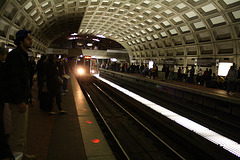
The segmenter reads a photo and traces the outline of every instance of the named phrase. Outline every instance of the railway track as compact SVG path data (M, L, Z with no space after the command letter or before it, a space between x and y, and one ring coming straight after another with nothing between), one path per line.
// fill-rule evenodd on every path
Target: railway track
M99 118L100 125L106 136L112 149L113 149L117 159L165 159L215 159L212 155L207 154L191 143L183 138L177 133L167 128L166 125L161 124L158 115L151 114L152 111L148 110L145 106L123 94L117 93L110 87L98 81L85 85L81 85L82 89L96 114Z
M237 122L238 122L234 117L230 116L224 114L222 115L211 110L206 110L202 107L196 106L193 104L189 104L189 102L182 101L181 99L172 98L171 96L162 94L157 92L153 90L147 90L146 87L137 87L134 83L128 82L130 83L125 83L121 81L116 80L111 78L109 79L118 85L131 91L138 94L143 97L170 110L176 113L193 120L198 123L226 137L228 137L238 143L239 143L240 126ZM216 159L237 159L237 157L230 153L233 153L239 156L239 152L232 149L223 151L223 149L211 149L215 147L213 146L205 148L205 144L198 141L197 143L190 139L196 146L200 145L199 146L204 148L206 153L212 156ZM219 114L222 117L218 117ZM220 147L223 145L217 145ZM226 154L223 152L229 152ZM187 134L192 134L188 132ZM189 139L186 136L185 138ZM153 114L155 113L150 113ZM212 144L207 144L208 145Z

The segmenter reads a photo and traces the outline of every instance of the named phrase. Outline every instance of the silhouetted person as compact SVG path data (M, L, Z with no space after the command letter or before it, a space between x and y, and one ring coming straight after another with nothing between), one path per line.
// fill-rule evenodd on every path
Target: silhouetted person
M181 67L179 67L178 72L178 78L177 76L178 81L181 81L182 77L182 71Z
M38 90L39 88L38 93L38 99L40 99L40 95L41 95L43 89L44 83L46 80L46 62L47 58L46 55L42 55L40 59L37 64L36 69L37 74L37 78Z
M6 49L2 48L0 48L0 159L4 159L9 160L14 158L11 152L10 148L8 144L6 135L5 135L4 118L4 104L5 100L4 95L5 94L4 92L6 88L5 87L5 83L3 79L4 77L4 63L7 53Z
M56 63L56 59L54 55L50 55L48 58L48 61L46 69L46 80L47 90L49 94L50 100L49 105L51 110L50 114L54 115L56 114L53 110L53 101L55 96L56 98L56 103L60 114L61 113L66 113L66 111L62 110L61 101L62 103L62 94L61 87L63 84L63 82L61 78L60 77L60 72L58 67Z
M228 92L228 95L231 90L233 95L234 94L237 80L238 75L238 71L233 67L235 66L231 66L230 70L228 71L227 78L228 82L226 83L228 84L227 87L227 94Z
M8 89L6 93L7 97L6 99L9 104L9 107L11 111L11 115L12 129L9 138L9 145L14 156L16 160L21 159L24 157L30 158L34 158L36 156L28 155L24 154L25 149L27 128L28 120L27 122L28 111L28 107L30 103L35 104L35 102L31 95L30 78L28 56L28 49L32 47L33 41L29 31L21 30L16 33L16 39L14 42L17 46L17 48L11 51L8 55L5 62L6 66L6 85Z
M36 64L34 59L36 59L32 56L31 55L29 62L29 67L30 81L30 85L31 89L33 85L33 78L36 71Z

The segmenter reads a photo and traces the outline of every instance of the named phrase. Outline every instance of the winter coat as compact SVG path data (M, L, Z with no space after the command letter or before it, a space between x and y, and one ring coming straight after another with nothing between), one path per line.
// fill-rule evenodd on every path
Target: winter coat
M236 81L238 76L238 71L235 69L230 69L228 73L227 77L229 81Z
M50 90L57 90L60 86L61 88L62 83L61 81L59 68L58 68L56 63L49 63L51 62L47 63L46 70L46 79L47 89Z
M28 54L20 47L18 47L9 53L8 54L5 63L5 74L4 78L5 78L6 89L5 94L6 92L6 102L17 104L24 102L28 104L31 97L30 79L29 72Z

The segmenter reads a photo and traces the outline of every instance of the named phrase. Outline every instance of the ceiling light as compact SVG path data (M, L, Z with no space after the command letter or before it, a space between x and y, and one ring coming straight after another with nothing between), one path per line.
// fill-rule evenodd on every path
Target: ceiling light
M96 35L96 37L103 38L107 38L103 35Z

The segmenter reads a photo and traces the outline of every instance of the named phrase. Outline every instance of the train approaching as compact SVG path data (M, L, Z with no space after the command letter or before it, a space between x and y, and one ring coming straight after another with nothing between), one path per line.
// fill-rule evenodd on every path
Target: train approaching
M89 80L90 80L93 74L97 74L98 73L97 60L97 59L90 56L85 56L82 55L78 56L75 60L75 65L74 69L75 71L75 75L78 79L82 81Z

